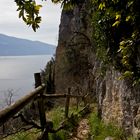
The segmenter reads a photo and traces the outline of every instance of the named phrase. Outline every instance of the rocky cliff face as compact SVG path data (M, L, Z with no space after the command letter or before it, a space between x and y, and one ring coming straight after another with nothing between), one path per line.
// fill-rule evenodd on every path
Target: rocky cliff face
M112 68L109 68L104 76L105 77L100 77L97 79L94 80L96 81L94 86L95 88L96 94L98 98L99 112L100 110L101 117L106 123L111 122L115 123L113 124L117 124L122 127L123 127L126 133L129 134L133 133L135 136L136 138L140 133L140 126L139 128L140 122L139 112L140 100L140 91L139 87L137 87L133 88L129 83L129 81L119 80L118 80L121 75L120 73ZM97 75L95 71L94 70L95 79ZM95 67L96 71L98 69L99 71L99 68Z
M92 33L94 33L91 27L90 11L88 1L87 1L82 5L80 5L70 11L65 11L63 10L62 14L60 27L59 34L59 41L56 53L56 79L55 77L56 85L56 92L63 92L69 87L80 86L84 89L88 90L91 94L97 97L98 106L98 110L100 114L102 119L107 123L111 121L112 122L117 124L125 129L128 134L133 133L135 137L140 138L140 87L133 87L130 85L128 80L118 80L121 74L117 71L110 65L102 77L100 73L102 63L97 59L94 50L94 43L92 40Z
M89 70L90 64L88 55L91 49L91 42L89 37L91 34L91 29L89 28L90 24L88 23L89 19L87 14L85 12L86 7L88 6L86 2L85 4L76 6L77 7L72 10L66 11L64 10L62 11L61 22L59 30L59 41L58 46L56 52L56 79L55 77L56 85L56 91L59 92L64 92L68 87L83 86L87 87L87 78L89 74Z

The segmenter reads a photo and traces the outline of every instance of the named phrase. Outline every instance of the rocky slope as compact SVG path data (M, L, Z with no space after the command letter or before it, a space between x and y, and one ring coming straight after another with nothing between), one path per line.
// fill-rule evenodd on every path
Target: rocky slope
M107 70L104 73L104 75L101 75L101 71L102 63L97 58L94 49L94 43L92 39L92 33L94 33L91 27L90 11L91 9L88 0L84 4L77 6L74 10L68 11L63 10L62 14L60 27L59 34L59 41L58 46L56 52L56 73L55 77L56 85L56 92L63 92L69 87L74 87L78 86L85 92L90 92L91 96L95 97L98 104L98 108L99 114L103 120L107 123L107 122L111 122L115 123L124 128L124 129L127 134L131 134L138 139L140 138L140 87L131 87L129 80L118 80L121 74L119 71L115 70L113 66L108 66Z

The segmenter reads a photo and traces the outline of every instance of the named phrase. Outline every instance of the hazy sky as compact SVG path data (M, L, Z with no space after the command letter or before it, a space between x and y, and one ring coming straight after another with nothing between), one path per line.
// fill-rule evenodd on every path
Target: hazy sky
M42 3L42 0L36 0L38 4L44 5L43 6L43 8L41 10L40 14L42 17L42 23L40 24L40 28L36 31L38 32L33 32L33 30L25 24L22 20L18 18L18 12L15 10L17 9L16 4L14 1L15 0L0 0L0 33L8 35L26 39L42 41L48 43L57 45L58 35L59 26L60 22L60 18L61 10L60 5L55 5L50 2L50 0L44 1Z

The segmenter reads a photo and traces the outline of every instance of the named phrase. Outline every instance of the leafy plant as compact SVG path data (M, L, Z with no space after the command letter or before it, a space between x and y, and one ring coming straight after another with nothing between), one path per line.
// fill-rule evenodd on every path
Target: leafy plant
M16 3L18 8L17 11L19 11L19 18L22 18L25 23L30 26L32 26L32 28L35 32L39 27L39 25L41 21L41 16L39 16L39 12L41 7L43 6L41 5L37 5L35 0L15 0ZM53 3L58 4L56 3L61 3L62 7L64 7L66 9L71 9L77 4L82 3L85 1L83 0L78 1L80 0L51 0ZM47 0L43 0L45 1Z
M69 113L70 111L71 116L69 120L67 121L65 121L65 126L64 130L60 130L59 132L53 134L49 134L49 139L52 140L66 140L69 134L70 133L71 133L76 125L77 125L78 121L78 116L75 116L75 112L76 113L79 111L74 109L76 108L72 107L71 106ZM62 107L57 107L53 109L47 114L48 118L52 120L54 124L54 127L55 129L58 128L64 119L64 108Z
M32 27L35 32L38 27L39 29L39 24L41 21L41 16L39 16L39 11L42 6L41 5L37 5L35 1L31 0L15 0L16 3L18 7L17 11L19 11L19 18L22 18L25 23L30 26L32 26Z
M55 108L52 110L47 114L47 117L53 121L54 127L55 129L59 127L61 122L64 118L64 112L63 108L59 107ZM60 130L60 131L54 134L49 134L49 139L52 140L56 140L54 139L58 138L58 140L64 140L65 139L65 135L63 134L65 134L64 130Z
M95 42L97 55L102 59L102 61L106 63L106 61L111 62L113 62L112 63L116 69L120 70L123 74L122 79L125 78L131 78L133 82L133 86L134 85L140 81L138 77L140 76L140 67L137 65L138 49L140 45L140 33L139 35L140 27L139 21L140 15L139 7L140 5L138 0L127 0L129 1L113 0L108 1L102 0L104 1L96 0L92 0L92 6L94 6L92 19L93 21L92 25L94 29L93 38ZM98 52L103 52L105 53L100 53Z
M12 135L8 137L3 139L4 140L31 140L36 139L36 138L39 134L39 133L36 129L32 129L32 130L24 132L20 132L14 135Z

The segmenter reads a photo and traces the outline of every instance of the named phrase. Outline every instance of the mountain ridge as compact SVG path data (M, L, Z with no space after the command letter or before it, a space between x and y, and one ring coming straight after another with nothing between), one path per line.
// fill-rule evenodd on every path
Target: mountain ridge
M16 55L14 56L27 55L46 55L44 54L48 55L56 53L55 52L56 46L49 44L39 41L34 41L26 39L19 38L10 36L3 34L0 33L0 56L7 56L12 55L12 56Z

